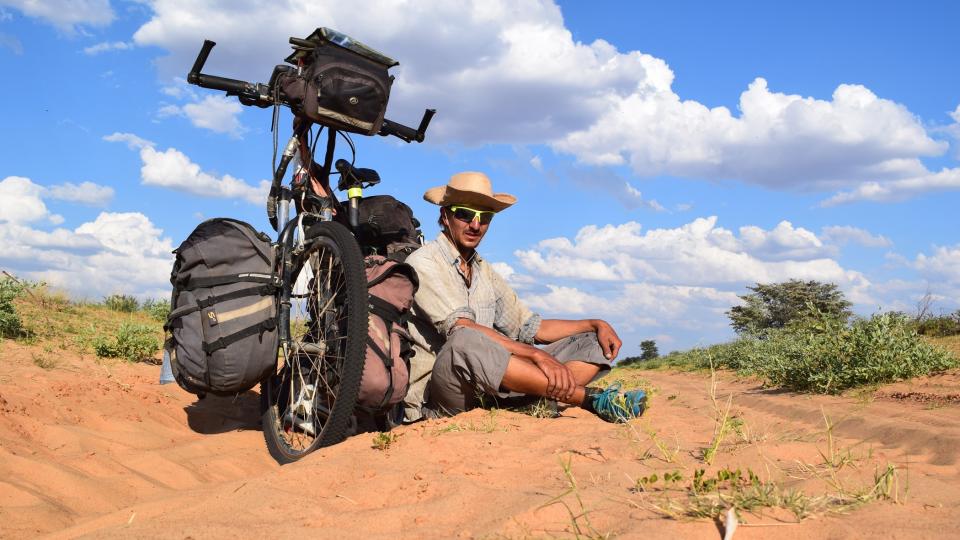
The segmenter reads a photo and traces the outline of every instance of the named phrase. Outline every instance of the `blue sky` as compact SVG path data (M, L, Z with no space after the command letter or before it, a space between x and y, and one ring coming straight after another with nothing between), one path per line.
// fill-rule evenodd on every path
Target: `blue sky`
M632 355L641 339L656 339L663 351L731 338L725 312L751 284L797 278L836 282L864 316L883 308L913 311L919 298L930 291L937 312L960 308L960 241L957 237L960 181L960 35L954 29L960 10L956 2L870 3L802 2L492 2L363 2L50 1L0 0L0 69L6 74L0 149L0 268L94 299L117 291L153 298L166 295L171 251L201 219L228 214L267 230L261 182L270 175L270 114L183 82L204 37L217 41L206 71L249 80L264 80L287 53L286 37L307 35L317 25L338 28L400 60L388 117L414 125L426 106L439 109L425 145L408 145L387 139L357 137L358 164L378 169L385 181L375 192L392 194L411 204L432 238L436 210L421 199L422 192L461 170L485 170L498 190L516 194L521 202L497 218L481 249L533 308L552 318L604 317L616 325Z

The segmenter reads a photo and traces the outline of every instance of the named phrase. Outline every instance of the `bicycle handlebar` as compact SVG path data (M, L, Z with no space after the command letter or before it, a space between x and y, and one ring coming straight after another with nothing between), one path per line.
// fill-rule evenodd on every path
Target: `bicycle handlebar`
M237 96L241 103L245 105L255 105L262 108L268 107L273 104L270 94L270 87L261 83L252 83L241 80L203 74L201 72L212 49L217 44L210 40L205 40L192 68L187 77L188 83L206 88L225 91L228 96L233 95Z
M209 55L216 43L210 40L204 40L202 47L187 77L187 83L205 88L224 91L228 96L235 95L242 104L264 108L277 104L287 105L286 96L279 94L274 99L277 70L276 68L269 84L255 83L201 73ZM426 131L436 109L426 109L417 130L385 118L378 133L382 136L394 136L406 142L423 142ZM313 47L313 42L291 37L290 42L299 47ZM291 68L287 66L277 66Z

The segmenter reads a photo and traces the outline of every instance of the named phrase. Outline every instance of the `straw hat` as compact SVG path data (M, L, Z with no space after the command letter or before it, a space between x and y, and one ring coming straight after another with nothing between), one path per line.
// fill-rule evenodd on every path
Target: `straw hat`
M452 176L447 185L431 188L425 192L423 198L428 202L442 206L462 205L487 209L497 212L505 209L515 203L517 199L512 195L504 193L493 193L490 180L485 174L478 172L462 172Z

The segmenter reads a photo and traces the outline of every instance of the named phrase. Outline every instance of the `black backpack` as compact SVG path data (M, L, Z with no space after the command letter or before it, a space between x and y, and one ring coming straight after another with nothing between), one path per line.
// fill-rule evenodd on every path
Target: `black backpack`
M174 376L180 386L191 393L229 395L248 390L276 370L278 345L276 292L278 283L275 273L275 252L269 237L244 222L227 218L216 218L201 223L175 251L176 258L171 275L173 289L170 312L165 327L169 337L166 346Z
M320 28L301 42L312 44L312 49L295 52L286 61L296 64L303 62L303 69L299 75L294 71L285 71L279 75L277 82L295 115L304 117L318 124L340 130L369 135L377 135L383 122L393 79L386 71L397 62L342 34L326 28Z
M407 256L423 244L423 235L420 229L420 222L415 217L411 208L404 203L389 195L376 195L361 199L359 206L359 227L356 234L359 243L370 253L387 257L398 262L403 262Z

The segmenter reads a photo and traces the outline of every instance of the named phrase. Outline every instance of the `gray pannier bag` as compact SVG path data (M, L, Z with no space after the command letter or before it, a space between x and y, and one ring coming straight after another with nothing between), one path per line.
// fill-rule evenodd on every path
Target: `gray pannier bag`
M276 369L278 340L276 291L278 283L275 273L275 252L269 237L244 222L227 218L217 218L202 222L174 252L176 257L171 276L173 288L170 313L165 326L168 336L165 346L176 382L187 391L201 396L206 393L229 395L249 390Z

